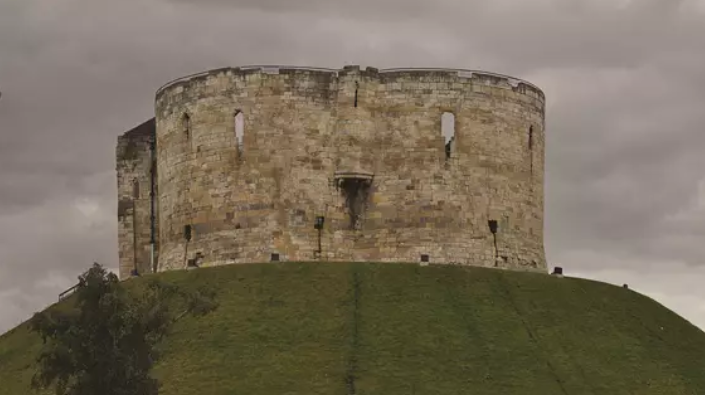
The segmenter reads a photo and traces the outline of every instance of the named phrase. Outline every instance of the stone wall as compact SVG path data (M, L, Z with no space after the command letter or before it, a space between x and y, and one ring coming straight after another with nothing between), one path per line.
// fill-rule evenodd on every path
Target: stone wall
M186 260L202 254L202 266L269 261L273 253L283 260L368 261L418 262L425 253L431 263L451 263L546 271L543 242L544 94L534 85L508 77L484 72L427 69L363 70L353 66L338 70L255 66L215 70L173 81L157 91L156 106L160 270L186 268ZM445 111L455 115L455 135L448 158L440 121ZM235 115L244 118L244 134L241 146L236 136ZM313 226L318 215L326 219L320 232ZM498 221L496 234L491 233L488 221ZM187 225L192 236L189 241L184 237Z
M155 137L155 120L152 118L119 137L116 153L117 159L118 207L117 211L118 219L118 231L119 273L121 278L127 277L133 269L137 269L139 273L148 273L153 271L150 266L151 258L151 228L150 224L152 211L150 202L152 161L150 147ZM155 225L155 243L158 238L158 230ZM155 248L155 258L159 249ZM157 208L155 204L155 221Z

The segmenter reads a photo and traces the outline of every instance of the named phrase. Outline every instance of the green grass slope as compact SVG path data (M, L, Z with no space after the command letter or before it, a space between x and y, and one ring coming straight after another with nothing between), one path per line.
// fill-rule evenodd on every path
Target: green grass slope
M390 264L356 264L272 263L253 265L238 265L161 274L168 281L186 284L208 283L217 290L221 308L207 317L182 319L163 346L163 359L154 372L164 382L163 395L288 394L474 394L639 394L705 394L705 333L655 301L633 291L594 281L491 269ZM0 395L27 394L35 356L42 341L21 326L0 337Z

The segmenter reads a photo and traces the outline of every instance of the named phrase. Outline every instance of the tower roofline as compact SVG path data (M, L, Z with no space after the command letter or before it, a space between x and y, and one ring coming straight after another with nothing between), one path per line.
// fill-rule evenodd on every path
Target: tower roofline
M227 67L213 69L180 77L169 81L157 89L155 96L158 96L166 89L177 84L219 73L231 71L247 71L260 70L266 73L277 74L281 71L291 70L306 71L328 74L333 74L338 75L338 73L353 69L359 69L359 65L348 65L341 69L337 69L303 66L281 65L243 65L245 66ZM369 72L371 71L381 74L412 72L417 73L454 73L461 78L473 78L474 75L492 77L505 80L513 87L523 84L530 87L538 92L542 98L545 95L539 87L532 83L523 79L504 74L475 69L445 68L415 67L411 67L378 69L371 67L364 69Z

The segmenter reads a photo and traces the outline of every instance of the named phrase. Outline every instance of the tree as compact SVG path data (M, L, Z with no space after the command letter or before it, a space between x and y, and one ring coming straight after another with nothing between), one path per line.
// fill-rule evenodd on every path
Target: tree
M80 276L76 292L70 298L75 298L74 305L64 309L54 308L35 314L30 322L31 329L42 337L44 346L37 360L39 369L32 380L32 388L44 389L54 386L57 395L158 395L159 382L150 376L151 369L159 357L156 347L164 337L168 335L174 323L187 314L198 316L207 314L217 308L214 292L203 289L192 291L150 277L139 290L135 289L128 291L115 275L96 263L87 272Z

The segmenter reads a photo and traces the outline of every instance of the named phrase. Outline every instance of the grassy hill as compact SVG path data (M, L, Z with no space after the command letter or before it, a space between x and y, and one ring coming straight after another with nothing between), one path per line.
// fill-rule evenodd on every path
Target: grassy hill
M705 333L655 301L633 291L594 281L480 268L445 267L404 264L328 264L270 263L254 265L238 265L159 274L169 281L192 284L207 283L217 290L221 308L205 318L181 320L163 347L164 358L154 373L164 382L163 395L279 394L454 394L600 394L705 394ZM27 394L40 339L21 326L0 337L0 395Z

